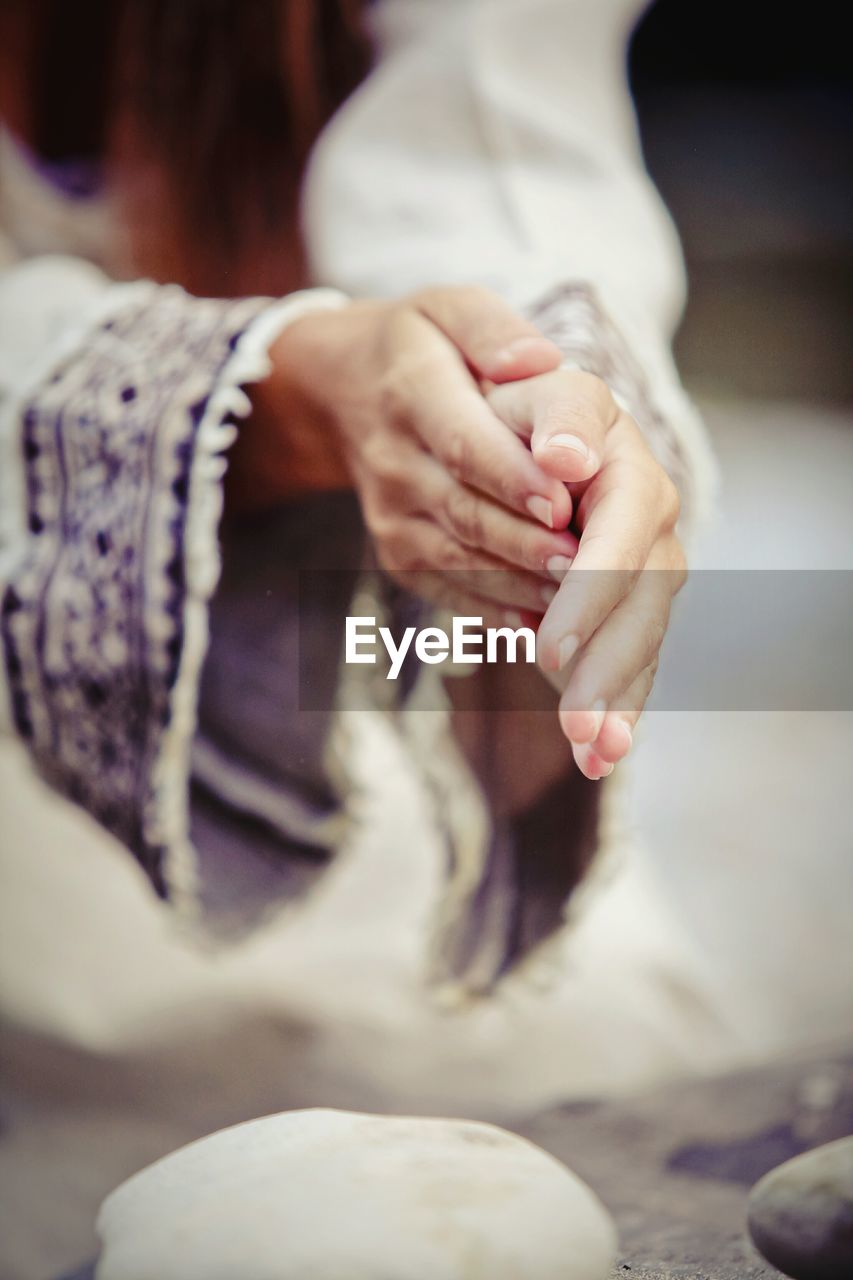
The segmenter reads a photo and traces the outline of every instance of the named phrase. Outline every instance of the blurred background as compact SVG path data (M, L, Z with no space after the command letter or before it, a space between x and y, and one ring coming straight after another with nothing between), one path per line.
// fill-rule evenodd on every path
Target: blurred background
M675 349L682 376L700 403L719 458L722 480L717 514L692 561L699 568L853 569L853 114L849 51L839 29L837 6L822 0L796 11L717 0L657 0L636 31L630 54L631 75L647 163L680 231L688 267L690 295ZM707 947L756 1028L764 1027L769 1043L789 1046L853 1035L853 716L848 712L659 712L647 717L635 780L636 814L650 856L672 886L689 927Z
M648 166L680 229L689 268L690 303L676 349L682 373L694 388L729 394L800 398L850 403L853 392L853 104L849 47L839 30L837 5L818 0L805 11L777 10L726 0L683 4L676 0L657 0L636 32L631 51L631 74Z

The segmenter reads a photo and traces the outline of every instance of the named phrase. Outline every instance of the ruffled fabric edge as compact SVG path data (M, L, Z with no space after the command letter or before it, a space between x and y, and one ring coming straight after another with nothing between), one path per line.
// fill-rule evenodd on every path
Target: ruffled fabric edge
M170 697L170 716L152 776L153 791L157 796L158 834L166 849L164 872L171 903L181 919L196 924L200 919L198 896L198 860L190 838L189 786L192 742L196 730L200 674L209 643L208 607L221 573L219 530L224 505L223 482L227 466L227 452L239 433L235 420L247 418L252 405L243 387L265 379L272 369L268 348L290 323L311 312L345 306L346 296L332 289L305 290L272 303L245 327L221 372L198 428L190 476L185 544L186 592L184 607L184 638L177 677Z

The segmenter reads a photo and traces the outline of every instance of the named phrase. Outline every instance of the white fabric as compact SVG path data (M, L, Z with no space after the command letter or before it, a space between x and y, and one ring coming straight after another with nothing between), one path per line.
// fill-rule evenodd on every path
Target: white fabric
M627 0L382 0L374 7L380 65L329 126L314 153L305 194L305 223L316 276L354 293L397 293L435 282L488 284L521 306L563 279L592 280L619 322L633 313L667 336L683 303L684 277L676 234L643 166L625 70L627 34L642 4Z

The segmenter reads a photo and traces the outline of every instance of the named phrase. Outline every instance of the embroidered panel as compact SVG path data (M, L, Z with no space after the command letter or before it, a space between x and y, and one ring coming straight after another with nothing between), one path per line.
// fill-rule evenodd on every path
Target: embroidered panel
M162 838L152 777L171 712L171 697L181 663L187 583L186 527L192 469L199 428L242 331L267 304L260 299L230 303L192 298L177 288L154 288L142 303L125 308L90 334L85 347L61 364L23 407L21 441L25 471L29 533L26 554L5 593L2 606L2 633L15 722L39 766L53 784L82 805L135 853L160 895L165 896Z

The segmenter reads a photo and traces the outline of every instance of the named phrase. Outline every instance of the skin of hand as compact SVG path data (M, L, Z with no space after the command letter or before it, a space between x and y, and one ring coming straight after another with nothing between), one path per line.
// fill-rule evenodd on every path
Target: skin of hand
M558 368L560 350L487 289L467 288L429 289L400 301L366 301L303 316L284 330L271 349L273 374L251 392L254 410L232 453L227 492L231 508L257 506L301 493L355 486L380 565L418 593L458 613L481 615L488 624L518 623L519 611L540 617L554 593L553 574L576 554L578 540L569 529L573 504L563 476L544 469L517 433L509 431L483 395L482 386L535 377Z
M560 351L496 296L479 288L433 289L398 302L367 302L304 317L287 328L272 349L273 375L253 390L254 418L235 447L229 474L232 506L255 506L312 491L355 486L382 565L420 593L458 612L475 614L497 625L539 621L539 661L561 695L560 722L581 772L592 781L606 776L631 747L632 731L651 689L672 598L685 579L685 561L676 533L678 494L632 419L618 408L605 384L592 375L558 369Z
M565 482L572 496L579 547L539 628L537 651L542 668L561 691L559 717L579 768L591 781L607 776L631 748L633 730L651 690L673 598L686 579L686 560L676 532L680 503L675 485L653 455L635 421L616 404L605 383L588 373L556 370L519 382L486 388L486 397L500 419L530 445L531 453L543 471Z

